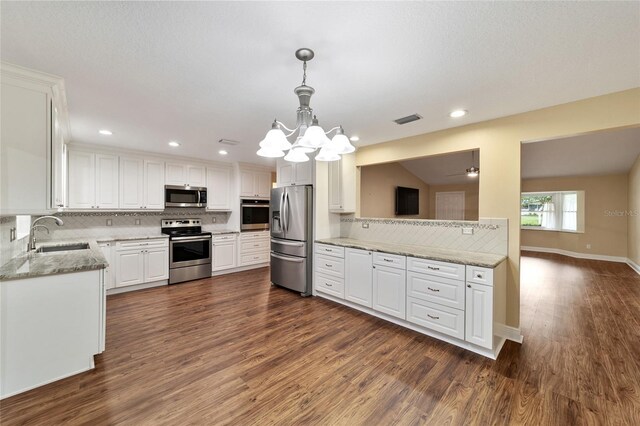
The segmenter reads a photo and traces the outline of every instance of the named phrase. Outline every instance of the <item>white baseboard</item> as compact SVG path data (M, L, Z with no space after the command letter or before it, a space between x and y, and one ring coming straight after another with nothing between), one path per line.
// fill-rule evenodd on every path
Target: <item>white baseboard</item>
M594 260L610 261L614 262L627 263L628 259L624 257L594 254L575 252L561 249L541 247L525 246L521 246L521 250L525 251L540 252L558 254L576 258Z
M498 323L494 323L495 334L499 335L503 337L508 340L518 343L523 343L524 337L521 335L520 328L517 328Z
M632 259L627 259L627 261L626 263L640 275L640 265L639 265L631 260Z
M107 290L107 296L117 294L133 291L141 290L156 287L168 285L168 280L162 280L153 282L134 285L121 287L115 287Z
M253 269L261 268L269 266L271 264L268 262L264 263L262 263L244 266L231 268L223 270L213 271L212 273L212 277L215 276L225 275L233 273L245 271Z

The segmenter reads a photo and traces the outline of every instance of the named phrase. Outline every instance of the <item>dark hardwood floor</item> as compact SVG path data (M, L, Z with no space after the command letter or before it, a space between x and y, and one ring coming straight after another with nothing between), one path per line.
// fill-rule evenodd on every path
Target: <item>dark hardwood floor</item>
M496 362L319 298L307 298L269 285L267 268L109 297L106 353L96 357L96 369L2 401L0 405L2 425L25 424L125 424L129 425L228 424L238 425L269 424L383 425L390 424L558 424L640 424L640 277L624 264L579 260L553 255L526 253L522 260L522 331L525 337L523 346L508 341Z

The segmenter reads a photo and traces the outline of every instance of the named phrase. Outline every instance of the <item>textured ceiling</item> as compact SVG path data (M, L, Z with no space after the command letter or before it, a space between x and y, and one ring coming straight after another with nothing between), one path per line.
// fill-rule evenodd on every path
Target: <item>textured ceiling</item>
M640 2L146 2L1 2L1 60L62 76L66 81L73 140L80 142L104 144L212 159L219 158L217 140L225 138L242 142L231 149L227 159L268 163L254 154L274 116L293 126L297 101L292 89L301 82L301 66L292 53L301 46L316 50L316 58L309 63L308 83L317 90L311 103L325 129L341 123L349 134L361 136L360 146L484 120L640 86ZM426 118L404 126L395 125L392 120L415 112ZM466 108L471 114L456 121L447 115L454 108ZM184 144L172 151L166 143L174 138ZM111 129L115 134L107 138L96 133L101 128Z

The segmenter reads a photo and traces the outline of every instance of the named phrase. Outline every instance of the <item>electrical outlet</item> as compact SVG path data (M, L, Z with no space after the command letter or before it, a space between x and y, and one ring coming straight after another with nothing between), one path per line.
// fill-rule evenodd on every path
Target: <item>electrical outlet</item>
M214 216L212 219L212 223L216 223L217 222L217 218Z
M586 244L586 248L589 249L591 249L591 244Z
M473 228L469 227L463 227L462 230L462 234L465 235L473 235Z
M362 223L362 228L368 229L369 227L369 223Z
M106 222L106 226L112 226L112 219L107 219Z
M135 225L139 225L141 224L141 220L139 219L135 219Z
M11 242L15 240L17 235L16 234L16 228L10 228L10 242Z

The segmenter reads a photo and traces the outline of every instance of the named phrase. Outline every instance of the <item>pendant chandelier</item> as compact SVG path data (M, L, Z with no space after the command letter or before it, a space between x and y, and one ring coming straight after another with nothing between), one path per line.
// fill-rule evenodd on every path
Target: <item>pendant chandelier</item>
M294 93L298 96L300 106L298 107L296 125L295 129L290 129L276 119L264 138L259 144L260 148L257 152L258 156L273 158L284 157L284 160L292 162L305 162L310 160L307 154L320 150L315 159L319 161L335 161L341 159L340 155L354 152L355 149L344 132L342 126L335 127L325 132L319 123L310 106L310 99L315 91L312 87L306 85L306 74L307 62L313 59L314 53L311 49L302 48L295 51L296 58L303 62L303 75L302 84L294 89ZM297 133L296 139L293 144L287 139ZM332 140L326 136L335 131Z

